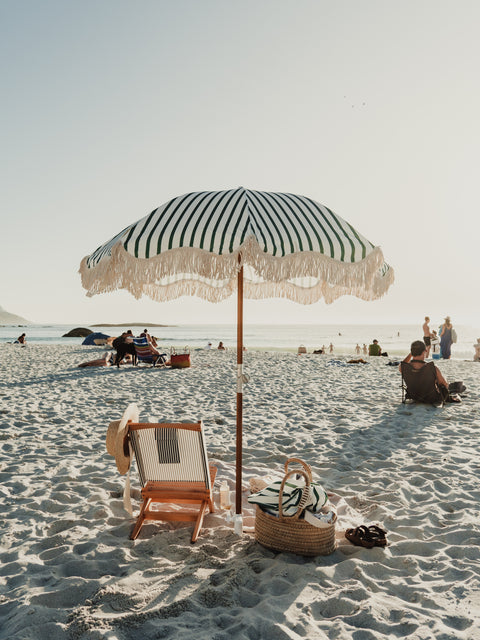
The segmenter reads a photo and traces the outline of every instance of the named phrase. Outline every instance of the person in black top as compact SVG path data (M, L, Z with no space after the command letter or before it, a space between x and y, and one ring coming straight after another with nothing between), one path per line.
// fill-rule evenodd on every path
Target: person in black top
M113 340L112 345L117 353L115 361L115 364L119 367L122 360L128 355L134 364L136 360L136 355L135 348L133 342L133 334L131 330L128 330Z
M410 352L402 362L399 367L403 379L406 385L406 398L408 399L431 404L437 404L445 402L462 402L457 393L465 390L463 383L452 383L449 385L439 369L431 362L425 363L427 348L423 340L417 340L412 343Z
M417 370L422 368L426 364L425 360L427 349L424 341L419 340L412 342L410 353L404 358L403 362L411 363L412 367ZM438 368L434 365L436 377L438 384L447 388L448 388L448 383ZM399 368L401 372L401 364Z

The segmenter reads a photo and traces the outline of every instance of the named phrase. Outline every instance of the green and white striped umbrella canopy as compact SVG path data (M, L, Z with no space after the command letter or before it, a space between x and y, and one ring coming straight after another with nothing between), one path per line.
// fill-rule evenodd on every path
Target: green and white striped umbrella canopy
M189 193L170 200L102 245L82 261L80 269L83 285L89 296L118 289L126 289L137 298L146 295L155 300L168 300L184 295L196 295L213 302L224 299L236 291L238 270L244 266L244 296L248 298L282 297L306 304L323 299L329 304L342 295L353 295L365 300L380 298L394 281L393 269L385 263L382 252L345 221L328 208L307 197L288 193L263 192L238 188L233 190Z

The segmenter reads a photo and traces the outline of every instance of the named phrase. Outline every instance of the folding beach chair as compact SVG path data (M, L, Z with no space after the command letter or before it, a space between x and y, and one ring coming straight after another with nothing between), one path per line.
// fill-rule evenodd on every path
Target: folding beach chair
M167 360L167 354L158 354L151 346L146 337L133 338L133 343L135 350L137 362L145 362L153 365L153 367L157 366L164 367Z
M436 374L434 362L429 362L417 369L410 362L401 362L402 388L402 402L417 402L442 406L445 398L439 389Z
M136 539L145 520L168 521L191 521L195 523L191 539L192 544L197 540L206 511L214 512L212 489L217 471L217 467L209 467L203 431L201 422L195 423L136 423L129 421L128 426L128 440L133 449L142 486L143 503L135 526L130 537ZM171 504L171 509L158 510L153 507L157 504ZM174 506L190 504L198 508L179 509Z

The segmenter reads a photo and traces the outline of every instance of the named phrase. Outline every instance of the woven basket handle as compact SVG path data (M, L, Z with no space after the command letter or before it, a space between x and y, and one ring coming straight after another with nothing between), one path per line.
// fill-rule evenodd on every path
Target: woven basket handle
M290 463L296 463L302 466L304 470L304 471L308 476L311 484L312 480L312 474L311 467L305 462L298 458L289 458L285 463L285 473L288 473L288 467Z
M282 481L279 493L279 520L294 520L299 518L303 511L308 500L310 492L310 478L305 471L297 469L286 473ZM296 513L291 516L283 516L283 506L282 508L284 486L289 477L299 474L305 478L305 486L302 492L302 496L297 507Z

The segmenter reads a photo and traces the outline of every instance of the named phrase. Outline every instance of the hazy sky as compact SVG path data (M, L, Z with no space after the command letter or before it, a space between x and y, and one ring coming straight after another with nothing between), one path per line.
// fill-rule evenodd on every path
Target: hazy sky
M480 2L465 0L310 0L21 0L0 0L0 44L2 75L0 170L1 196L0 306L36 322L78 323L144 321L169 323L200 322L235 322L235 300L216 305L190 298L159 304L121 292L86 298L78 273L80 260L117 232L174 196L197 190L217 190L238 187L304 194L330 207L382 249L397 278L385 298L371 304L347 297L327 307L323 302L307 307L284 301L245 302L245 321L322 322L420 322L427 313L435 323L450 313L454 322L480 326L477 265L480 224L477 210L480 138Z

